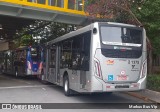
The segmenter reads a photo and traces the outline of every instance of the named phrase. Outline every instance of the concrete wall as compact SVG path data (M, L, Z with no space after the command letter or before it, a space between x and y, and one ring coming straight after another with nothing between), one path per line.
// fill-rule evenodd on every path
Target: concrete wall
M6 43L0 43L0 51L7 50L9 49L9 42L4 42Z

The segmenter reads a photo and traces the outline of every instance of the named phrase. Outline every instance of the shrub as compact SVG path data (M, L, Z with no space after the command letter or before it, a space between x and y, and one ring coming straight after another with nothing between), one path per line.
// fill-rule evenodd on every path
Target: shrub
M147 88L150 89L158 91L160 91L160 75L148 75L147 80Z

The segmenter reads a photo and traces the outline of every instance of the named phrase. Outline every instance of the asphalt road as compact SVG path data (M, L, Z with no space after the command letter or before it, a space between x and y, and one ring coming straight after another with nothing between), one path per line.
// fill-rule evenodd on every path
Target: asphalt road
M20 77L22 78L17 78L12 76L4 75L0 75L0 103L143 103L145 102L141 100L131 96L125 94L120 92L116 92L110 95L104 94L98 94L84 95L80 94L68 97L65 96L63 92L63 88L49 83L44 85L44 84L39 81L38 79L34 78L26 78ZM52 111L58 112L56 111L65 112L69 112L73 111L80 112L125 112L160 112L160 110L145 109L57 109L53 110L38 110L38 112L54 112ZM34 112L36 111L34 110L29 110L29 112L33 111ZM28 110L23 110L23 112L27 111ZM12 112L14 110L10 111ZM18 111L16 110L15 110L16 112Z

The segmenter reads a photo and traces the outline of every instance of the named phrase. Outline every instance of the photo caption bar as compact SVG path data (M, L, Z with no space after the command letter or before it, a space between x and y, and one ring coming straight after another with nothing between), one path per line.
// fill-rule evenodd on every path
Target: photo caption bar
M0 105L0 109L16 109L14 110L18 109L23 110L27 109L26 110L30 109L34 110L45 109L160 109L160 103L1 103Z

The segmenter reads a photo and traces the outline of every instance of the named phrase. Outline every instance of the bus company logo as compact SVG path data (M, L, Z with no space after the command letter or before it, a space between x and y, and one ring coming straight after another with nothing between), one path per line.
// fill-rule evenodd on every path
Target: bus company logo
M11 106L11 104L2 104L2 109L12 109Z
M125 71L121 71L121 75L125 75L126 74Z
M132 69L136 68L135 67L135 65L132 65Z
M114 60L107 60L107 65L113 65L114 64Z

